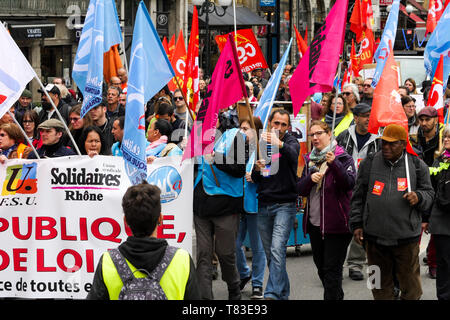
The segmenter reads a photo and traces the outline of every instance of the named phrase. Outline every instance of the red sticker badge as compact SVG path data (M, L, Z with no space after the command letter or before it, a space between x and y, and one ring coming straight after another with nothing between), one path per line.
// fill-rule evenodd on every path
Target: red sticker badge
M373 188L372 193L373 194L379 196L381 195L385 184L381 182L377 181L376 180Z
M397 181L397 190L399 191L403 191L407 190L407 179L405 178L398 178Z

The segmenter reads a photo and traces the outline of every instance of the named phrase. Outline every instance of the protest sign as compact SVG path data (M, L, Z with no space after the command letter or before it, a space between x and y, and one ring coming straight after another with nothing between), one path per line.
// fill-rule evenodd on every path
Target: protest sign
M110 248L115 248L132 233L124 223L121 204L123 195L131 184L125 171L123 158L107 156L83 157L77 156L42 160L10 160L5 163L0 171L1 194L0 199L0 240L2 244L0 251L0 297L49 298L67 298L84 299L89 292L95 269L103 252ZM185 162L180 166L181 156L156 159L148 168L148 181L161 189L161 197L163 222L158 228L158 237L167 239L170 244L192 252L192 201L193 175L192 164Z

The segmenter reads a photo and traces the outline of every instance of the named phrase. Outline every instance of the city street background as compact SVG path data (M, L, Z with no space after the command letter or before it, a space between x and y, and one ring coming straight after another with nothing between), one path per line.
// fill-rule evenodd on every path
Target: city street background
M312 252L310 244L305 244L300 247L301 255L297 256L294 247L287 247L287 271L289 276L291 291L290 300L323 300L323 287L317 274L317 270L312 259ZM367 287L367 281L366 264L363 271L365 278L363 281L357 281L351 280L348 276L348 269L344 264L343 280L344 300L373 300L371 292ZM423 258L426 254L426 249L429 239L429 235L424 234L421 242L419 259L421 268L421 272L420 270L423 294L421 300L436 300L436 293L435 280L428 277L427 273L428 267L423 262ZM219 278L213 281L213 292L215 300L228 300L227 284L221 280L220 266L219 269ZM242 292L242 300L250 300L252 287L250 280ZM251 267L251 253L247 251L247 263ZM267 282L268 272L266 267L264 286ZM193 257L195 262L195 235L193 249L194 253Z

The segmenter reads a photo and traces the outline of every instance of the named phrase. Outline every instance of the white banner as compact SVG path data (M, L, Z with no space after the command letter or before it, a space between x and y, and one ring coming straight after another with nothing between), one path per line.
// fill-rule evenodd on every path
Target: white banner
M0 291L0 297L55 298L70 298L81 299L85 298L90 289L95 269L103 252L110 248L115 248L131 234L130 230L125 228L121 203L123 195L131 184L125 172L123 158L108 156L82 157L70 157L40 160L10 160L0 167L1 194L0 199ZM148 166L148 182L157 185L161 190L162 213L165 221L158 228L158 237L167 239L169 244L186 249L192 254L193 165L186 160L181 166L181 157L168 157L155 160L153 164Z

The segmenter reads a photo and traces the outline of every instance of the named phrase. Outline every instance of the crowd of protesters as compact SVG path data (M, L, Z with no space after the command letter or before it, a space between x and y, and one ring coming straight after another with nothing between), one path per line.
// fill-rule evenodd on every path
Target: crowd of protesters
M419 245L423 231L431 234L425 261L428 265L428 276L436 280L437 299L450 299L450 221L448 217L450 198L450 129L443 124L450 100L450 88L445 91L445 107L438 111L431 107L424 107L416 113L416 101L419 90L414 79L408 78L398 90L408 122L409 133L402 126L390 125L378 134L368 133L368 126L374 91L371 78L356 78L337 92L316 93L309 98L310 118L306 128L311 151L300 156L300 143L291 131L292 108L289 83L295 67L288 64L285 68L266 131L257 117L239 117L237 104L220 112L214 150L196 161L193 205L197 252L195 274L189 274L189 282L196 281L189 298L213 299L212 284L219 262L223 280L228 286L229 299L238 300L247 283L252 282L252 299L289 299L290 289L289 276L286 269L286 246L298 210L298 199L304 199L302 228L310 237L314 263L324 289L324 299L335 300L345 299L342 284L344 266L347 262L350 278L356 281L364 279L363 268L365 264L379 266L382 286L371 289L375 299L419 299L422 294L419 267ZM92 157L99 155L122 156L121 145L123 137L126 107L127 78L126 69L120 69L117 77L112 77L105 88L103 101L81 118L82 96L67 88L62 78L57 78L40 91L42 99L39 104L31 102L32 93L26 90L0 121L0 163L15 158L59 157L80 154ZM195 118L195 111L188 109L180 89L171 92L166 85L145 106L147 144L146 149L147 162L151 164L157 158L182 154ZM263 69L257 69L243 75L251 109L255 108L269 80ZM243 247L245 238L248 233L253 263L248 267ZM201 73L199 109L210 79ZM425 106L431 83L424 81L421 90ZM408 140L418 157L407 153ZM110 297L104 292L98 295L91 293L90 298ZM304 166L298 175L299 158L303 157ZM264 288L264 272L268 272L267 282ZM66 126L74 139L66 133ZM261 152L268 156L260 158Z

